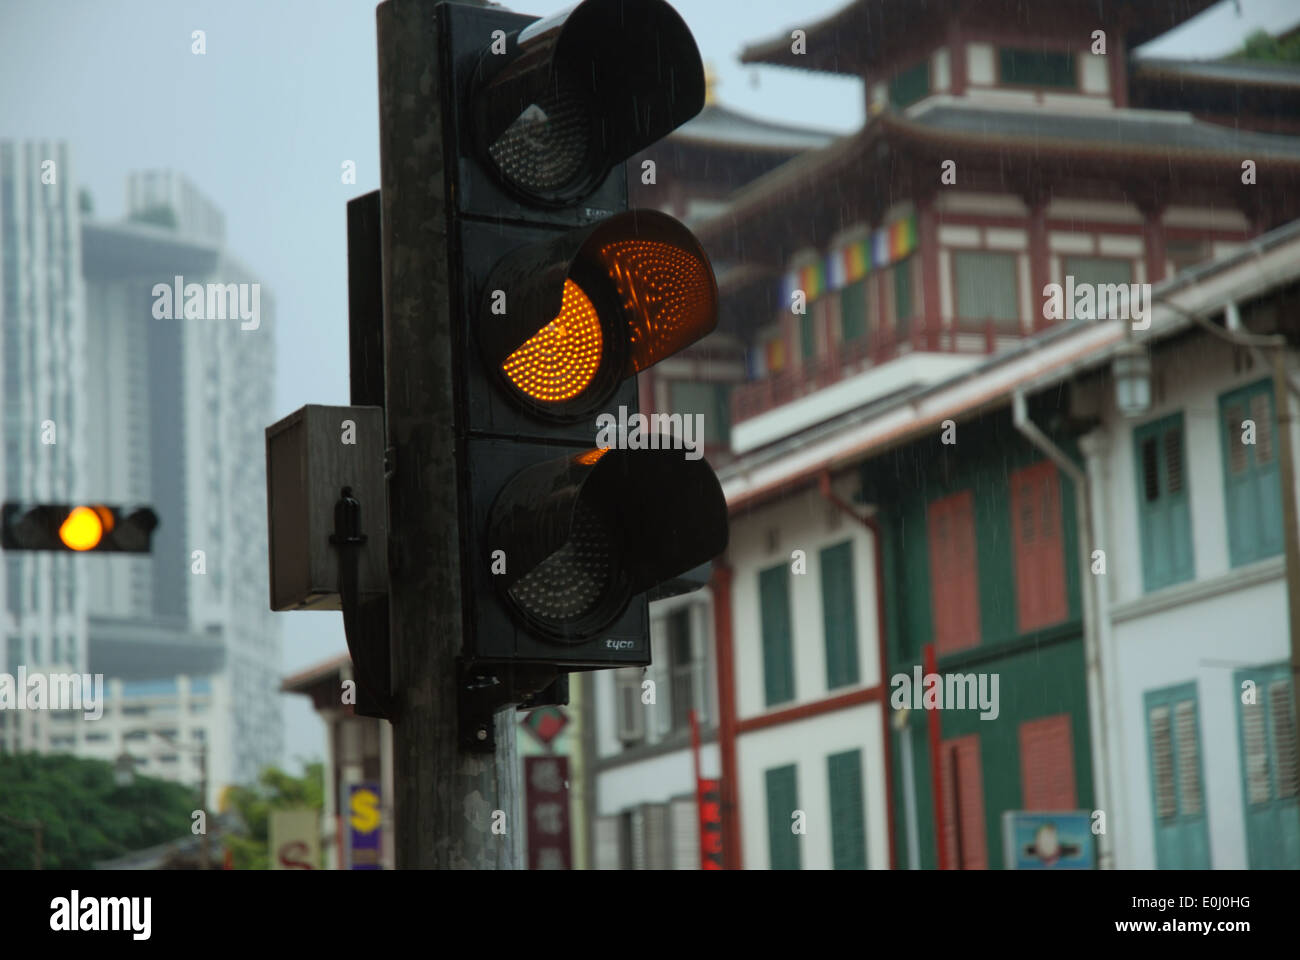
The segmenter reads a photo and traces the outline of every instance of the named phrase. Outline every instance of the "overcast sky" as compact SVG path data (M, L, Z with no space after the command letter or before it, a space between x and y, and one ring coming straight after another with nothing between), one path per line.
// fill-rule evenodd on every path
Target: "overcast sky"
M307 403L348 403L345 202L378 187L375 0L0 0L0 139L66 139L73 148L73 176L94 195L97 216L112 219L125 214L125 174L138 169L173 169L183 173L226 213L228 245L273 294L278 309L276 419ZM677 6L718 78L718 99L729 107L777 121L849 133L862 123L862 93L859 83L779 68L741 68L736 59L743 46L814 22L846 5L846 0L677 0ZM1276 32L1300 21L1297 0L1239 0L1226 0L1182 28L1147 46L1143 54L1211 58L1238 48L1244 35L1261 28ZM286 674L346 650L338 613L282 613ZM287 759L324 753L323 728L304 697L286 697ZM570 6L573 0L522 0L510 8L542 16ZM191 54L193 30L206 33L206 55ZM356 162L356 185L340 183L343 162Z

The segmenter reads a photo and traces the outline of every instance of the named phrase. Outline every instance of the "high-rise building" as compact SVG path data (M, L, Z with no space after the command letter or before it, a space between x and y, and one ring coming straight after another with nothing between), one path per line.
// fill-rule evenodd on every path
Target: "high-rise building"
M83 449L78 440L86 428L85 361L85 302L82 294L81 237L78 203L66 144L0 144L0 351L0 396L4 396L0 471L5 499L57 501L77 498L87 491ZM13 675L19 665L41 664L48 670L84 672L87 656L84 580L86 560L69 554L17 553L0 557L4 575L0 582L0 634L3 638L3 671ZM0 750L36 749L48 743L47 715L32 711L0 713Z
M249 781L280 756L279 636L267 604L263 424L269 422L273 373L273 303L255 275L224 250L224 217L186 178L168 172L130 176L126 221L110 223L79 216L63 162L58 164L63 199L41 196L41 151L11 149L0 155L0 214L3 218L5 371L6 415L5 498L46 499L90 497L110 503L152 504L160 518L150 555L76 557L58 554L19 554L7 559L9 663L33 670L73 669L124 681L105 712L166 714L166 690L200 689L215 681L227 710L207 709L189 744L208 748L211 796L227 783ZM116 749L147 757L144 748L129 750L123 718L58 726L56 744L29 711L7 727L0 715L0 741L9 749L68 749L97 756ZM182 781L197 781L196 761L150 771ZM48 418L57 426L58 456L44 452L41 429ZM96 723L120 732L122 743L105 746ZM134 691L147 689L149 704L133 704Z

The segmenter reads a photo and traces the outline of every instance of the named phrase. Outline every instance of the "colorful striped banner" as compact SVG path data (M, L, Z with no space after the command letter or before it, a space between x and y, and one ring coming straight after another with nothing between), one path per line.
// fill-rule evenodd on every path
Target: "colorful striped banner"
M785 367L785 341L779 338L775 338L766 342L765 356L766 372L770 374L778 372Z
M795 290L803 290L809 302L828 292L836 291L861 280L872 270L889 266L912 254L918 245L916 216L912 215L871 232L866 237L832 251L825 259L797 270L790 271L784 276L782 286L783 303L790 304Z

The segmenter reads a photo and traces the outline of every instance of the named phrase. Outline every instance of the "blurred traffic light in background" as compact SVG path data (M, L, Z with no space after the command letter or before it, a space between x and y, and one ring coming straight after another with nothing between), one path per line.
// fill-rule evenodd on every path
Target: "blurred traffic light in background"
M155 512L147 507L126 508L99 504L42 504L4 503L1 518L0 547L8 551L57 551L146 553L150 552L152 535L159 522Z

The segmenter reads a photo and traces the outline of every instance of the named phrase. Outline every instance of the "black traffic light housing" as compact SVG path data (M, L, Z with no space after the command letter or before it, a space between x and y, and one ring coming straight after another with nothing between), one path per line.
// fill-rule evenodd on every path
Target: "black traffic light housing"
M624 420L640 411L634 375L704 336L716 326L718 289L707 256L691 232L670 216L651 210L627 211L625 159L698 113L704 102L704 70L692 37L676 12L661 0L588 0L565 13L541 20L459 4L440 4L453 106L445 136L454 149L456 181L451 188L454 303L460 307L461 429L465 453L465 655L471 662L534 662L576 669L650 663L646 591L720 554L727 540L725 502L712 469L678 449L602 451L595 446L598 416Z

